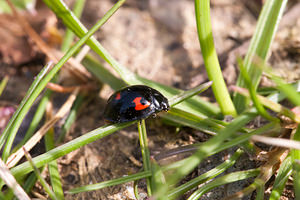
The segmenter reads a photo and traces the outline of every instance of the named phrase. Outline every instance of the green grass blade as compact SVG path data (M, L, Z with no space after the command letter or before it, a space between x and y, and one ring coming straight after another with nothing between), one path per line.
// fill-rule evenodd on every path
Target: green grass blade
M4 194L0 191L0 199L3 199L4 200L5 198Z
M276 92L274 92L268 96L268 100L269 99L275 102L278 102L286 98L286 97L285 93L284 93L280 91L279 93L278 89ZM300 81L296 81L295 83L291 84L295 91L295 93L299 93L300 91Z
M243 64L241 59L238 59L239 66L240 68L240 72L249 91L250 96L254 105L257 110L261 115L262 116L267 119L271 121L278 122L280 120L274 117L273 117L269 114L267 112L264 108L259 99L257 96L256 90L254 86L253 85L252 81L246 70L246 69Z
M184 184L180 185L180 186L173 189L169 192L168 193L168 198L170 199L174 199L188 191L194 188L208 180L209 180L219 175L225 171L230 167L233 166L240 156L242 155L243 151L240 149L238 149L230 158L218 166L199 176L191 180Z
M212 189L223 185L241 180L242 180L257 176L259 174L260 170L261 169L250 169L252 170L240 171L231 173L217 178L201 187L188 198L188 200L197 200L204 194Z
M152 175L151 178L151 187L153 195L151 196L157 200L165 200L166 198L166 194L163 192L166 191L167 186L165 176L160 166L153 160L152 159L151 166Z
M62 52L66 52L70 47L72 44L74 40L74 37L75 35L71 29L67 28L65 33L63 42L61 48ZM74 15L78 18L80 18L81 15L85 4L85 0L76 0L74 6L73 11Z
M280 113L280 114L288 117L297 123L300 123L300 116L298 115L294 112L288 108L285 107L280 104L270 100L268 98L258 95L257 96L262 104L266 107L276 112ZM245 89L244 88L234 87L237 92L243 95L248 97L249 96L249 92Z
M280 167L276 176L275 183L274 181L273 187L269 200L279 200L284 188L287 181L292 173L292 160L290 154L289 156L285 158Z
M48 169L50 177L51 185L54 193L56 197L60 200L64 200L64 194L63 192L61 178L59 173L57 161L55 160L52 161L48 163ZM51 149L55 148L54 139L54 130L52 127L46 134L44 138L45 140L46 151L50 151Z
M1 80L0 87L0 95L1 97L2 93L4 90L6 86L9 79L9 78L10 77L6 76Z
M145 119L141 120L137 123L138 127L139 137L141 151L143 160L144 170L145 171L151 171L150 153L148 146L147 135L146 130ZM151 184L152 186L150 177L146 179L147 183L147 188L148 194L150 197L152 193Z
M259 186L258 184L256 191L257 195L256 196L256 200L264 200L265 185L264 184L260 184Z
M208 74L209 80L213 81L212 89L216 99L224 115L229 115L236 116L235 108L231 99L224 80L214 45L211 25L210 14L210 0L195 0L195 7L198 36L205 65L207 74Z
M247 70L247 72L251 78L253 83L254 88L257 88L261 77L261 70L254 67L253 62L257 55L261 60L266 61L268 53L280 20L281 18L287 2L287 0L267 0L264 5L258 20L257 26L254 34L251 41L248 51L244 60L244 65ZM245 97L235 93L234 101L236 108L239 113L242 112L246 108L247 104ZM242 87L246 86L244 81L241 75L238 76L237 86Z
M121 178L111 180L102 182L101 183L93 184L76 188L70 190L66 192L70 194L75 194L77 193L90 191L102 189L106 187L117 185L141 179L150 177L151 176L151 172L149 171L145 171L134 174L126 176Z

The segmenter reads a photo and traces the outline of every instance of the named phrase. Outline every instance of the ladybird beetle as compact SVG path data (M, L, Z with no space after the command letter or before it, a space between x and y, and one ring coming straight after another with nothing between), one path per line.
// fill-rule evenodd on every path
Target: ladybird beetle
M104 113L104 120L114 123L119 123L132 121L146 118L150 116L163 110L168 112L169 106L168 99L165 97L158 91L150 87L142 85L134 85L122 89L116 92L108 99L106 107Z

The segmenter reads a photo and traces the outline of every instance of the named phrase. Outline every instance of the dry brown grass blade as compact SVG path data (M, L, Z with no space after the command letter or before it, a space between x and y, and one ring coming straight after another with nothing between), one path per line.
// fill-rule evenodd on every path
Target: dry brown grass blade
M30 200L29 196L27 194L23 189L17 182L14 177L10 172L9 169L1 159L0 160L0 176L1 178L7 185L9 187L12 189L16 197L21 200Z
M65 115L69 112L75 100L79 90L78 87L69 97L62 107L60 109L53 118L46 122L32 137L28 140L24 146L27 151L30 151L41 139L52 126ZM10 168L17 164L19 161L24 155L24 151L20 148L19 150L14 153L8 158L7 162L7 166Z
M50 48L42 39L31 26L27 20L24 17L20 16L13 4L12 4L10 0L6 0L8 4L12 10L14 15L18 21L20 25L28 35L35 43L42 52L49 57L50 60L52 60L57 63L58 61L63 55L60 51ZM81 64L74 59L70 58L67 63L70 72L80 79L85 82L87 82L92 76Z

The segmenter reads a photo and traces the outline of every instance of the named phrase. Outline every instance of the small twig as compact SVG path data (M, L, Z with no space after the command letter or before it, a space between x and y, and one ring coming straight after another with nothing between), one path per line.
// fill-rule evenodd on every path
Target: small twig
M15 178L10 172L8 168L2 160L0 158L0 176L3 181L7 184L7 186L11 188L18 199L23 200L30 200L29 196L27 194L23 189L18 183Z
M78 89L76 89L70 96L68 99L56 114L53 118L46 123L29 139L24 146L26 149L26 150L30 151L41 139L51 127L67 113L71 109L72 105L76 98L76 96L78 93ZM14 153L8 158L7 162L7 166L10 168L12 167L19 162L19 161L24 155L24 151L21 149L20 149Z

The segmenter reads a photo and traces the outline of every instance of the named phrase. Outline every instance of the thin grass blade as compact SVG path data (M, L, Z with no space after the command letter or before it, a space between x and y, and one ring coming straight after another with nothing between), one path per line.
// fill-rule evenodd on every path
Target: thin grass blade
M139 137L141 151L143 160L144 170L145 171L151 171L150 153L148 145L148 142L146 129L145 120L143 120L145 119L141 120L137 123L138 127ZM147 178L147 187L148 195L151 196L152 192L151 183L151 179L149 178Z
M288 156L282 163L280 167L276 176L275 183L274 181L273 187L269 200L279 200L280 198L286 183L292 173L292 160L291 156Z
M58 168L58 165L56 160L54 160L48 163L48 167L50 178L52 188L55 195L59 200L64 200L64 196L62 184L61 179ZM54 130L52 127L47 133L44 138L45 139L45 143L46 151L50 151L51 149L55 148L54 139Z
M151 176L151 172L149 171L144 171L131 175L125 176L121 178L111 180L102 182L101 183L93 184L76 188L70 189L72 190L67 191L67 193L72 194L73 194L90 191L102 189L106 187L117 185L141 179L150 177Z
M267 58L270 48L272 42L280 20L287 3L287 0L267 0L264 5L259 17L255 32L251 40L250 45L248 51L244 60L244 65L248 73L252 80L254 88L256 89L259 83L261 76L262 71L256 68L253 64L255 57L258 57L265 62ZM238 94L235 94L234 99L234 103L238 112L240 113L246 109L247 103L246 98ZM237 86L241 87L245 87L246 85L243 79L241 74L240 74L237 82Z

